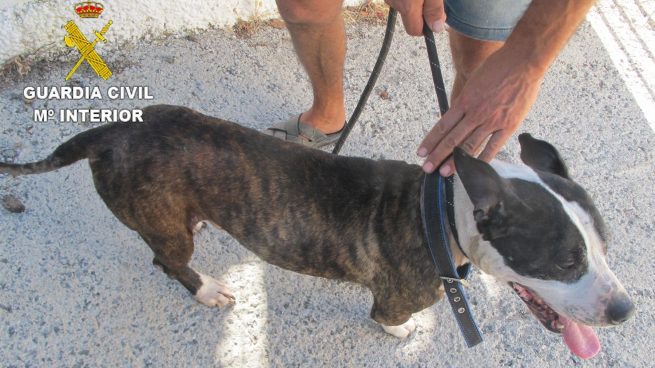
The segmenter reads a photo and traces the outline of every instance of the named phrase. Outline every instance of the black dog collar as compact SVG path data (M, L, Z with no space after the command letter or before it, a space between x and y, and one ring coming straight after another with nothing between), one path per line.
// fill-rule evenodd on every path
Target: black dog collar
M442 280L445 289L445 293L468 347L472 347L482 342L482 337L474 318L463 290L467 275L470 267L463 266L458 269L454 266L449 244L446 220L448 220L453 236L457 239L457 235L454 216L453 189L453 176L444 179L437 173L425 174L421 190L421 214L427 242L427 248L437 272Z

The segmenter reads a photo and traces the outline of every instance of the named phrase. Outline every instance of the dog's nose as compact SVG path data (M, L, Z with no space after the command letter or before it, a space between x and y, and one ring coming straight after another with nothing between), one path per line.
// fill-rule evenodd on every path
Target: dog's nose
M635 308L633 303L627 295L613 297L608 306L606 311L609 322L616 325L620 324L626 321L631 318L634 313Z

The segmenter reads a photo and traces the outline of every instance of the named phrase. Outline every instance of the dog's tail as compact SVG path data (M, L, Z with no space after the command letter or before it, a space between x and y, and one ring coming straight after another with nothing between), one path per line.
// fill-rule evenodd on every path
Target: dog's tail
M98 143L107 130L112 129L112 124L110 124L85 131L75 136L55 149L55 151L46 158L42 160L30 163L18 164L0 162L0 174L9 174L13 176L36 174L52 171L71 164L82 159L87 158Z

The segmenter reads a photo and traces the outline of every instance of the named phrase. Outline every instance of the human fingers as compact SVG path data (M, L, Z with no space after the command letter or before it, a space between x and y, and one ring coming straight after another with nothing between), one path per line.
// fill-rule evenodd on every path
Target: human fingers
M483 126L478 126L461 144L457 145L465 151L470 155L475 157L480 150L482 145L489 136L491 132L487 128ZM454 173L456 169L454 161L451 157L444 163L440 166L439 171L440 175L446 177L450 176Z
M445 135L434 148L430 154L427 157L423 165L423 170L427 173L431 173L447 158L452 154L454 148L459 145L467 138L475 127L463 120L462 120Z
M479 157L479 159L487 162L491 161L502 148L512 135L515 130L508 129L504 129L498 131L494 133L486 144L485 147Z
M432 31L436 33L440 32L444 29L445 25L446 16L444 8L444 0L425 0L423 7L423 17L426 23Z
M384 1L400 13L403 24L407 33L413 36L421 36L423 27L423 1L409 0L386 0Z
M453 157L451 156L447 161L443 163L439 169L439 174L444 177L448 177L452 175L455 171L455 166Z
M442 117L432 128L420 144L416 154L420 157L425 157L434 150L434 149L439 143L464 116L463 112L455 107L453 107L447 112Z

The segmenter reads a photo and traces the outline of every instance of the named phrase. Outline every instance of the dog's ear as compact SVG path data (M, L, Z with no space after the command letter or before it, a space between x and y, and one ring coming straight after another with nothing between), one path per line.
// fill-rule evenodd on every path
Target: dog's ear
M489 164L481 160L475 158L466 153L463 149L457 147L454 151L454 159L457 172L463 184L466 191L474 206L474 217L477 223L477 227L485 240L490 240L505 233L506 231L506 223L505 202L509 195L504 188L506 183Z
M527 133L523 133L518 137L521 148L521 152L520 156L522 161L527 165L536 170L552 173L567 179L570 179L567 168L557 150L548 142L536 139Z
M457 172L476 210L478 209L486 211L500 203L504 195L503 188L504 184L502 179L488 163L471 156L462 149L458 147L454 149L454 159Z

